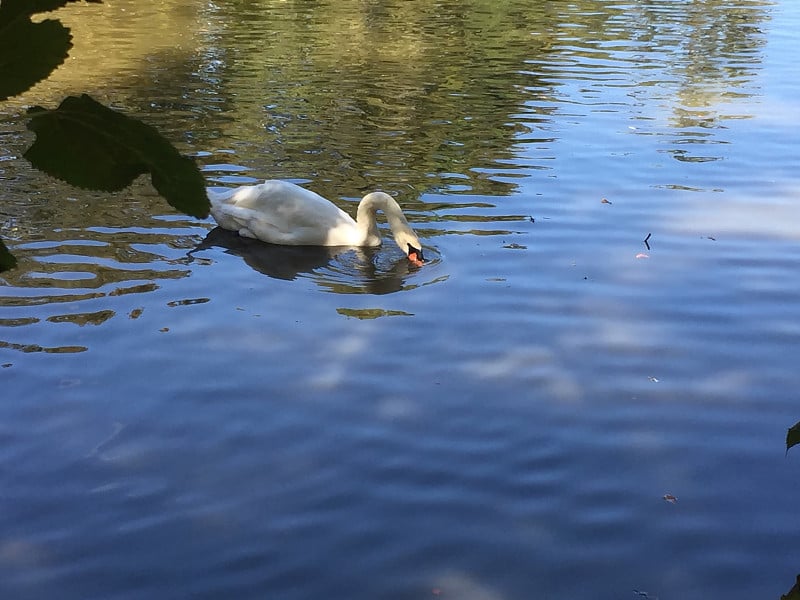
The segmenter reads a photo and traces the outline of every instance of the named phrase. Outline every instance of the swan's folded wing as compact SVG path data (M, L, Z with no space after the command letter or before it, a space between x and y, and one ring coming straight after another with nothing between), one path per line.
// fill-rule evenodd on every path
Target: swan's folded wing
M321 245L326 246L359 244L356 223L350 216L330 202L315 193L290 183L281 181L268 181L259 185L242 187L220 202L213 202L212 215L222 227L236 231L247 237L254 237L271 243L297 245Z
M322 246L343 245L350 245L355 225L348 216L333 205L335 211L327 211L321 214L308 210L308 205L276 201L269 204L269 210L226 204L216 210L215 217L220 225L227 229L237 231L245 237L253 237L271 243L293 245L318 245Z

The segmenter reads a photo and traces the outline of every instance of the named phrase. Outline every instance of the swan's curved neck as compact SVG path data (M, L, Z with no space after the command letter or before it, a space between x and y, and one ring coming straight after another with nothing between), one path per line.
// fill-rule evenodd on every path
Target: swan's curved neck
M378 210L383 212L392 231L394 239L398 245L405 253L409 252L408 244L419 250L420 242L395 200L385 192L373 192L363 197L358 207L356 221L359 228L363 233L367 242L377 240L376 245L380 243L380 234L377 227L376 214Z

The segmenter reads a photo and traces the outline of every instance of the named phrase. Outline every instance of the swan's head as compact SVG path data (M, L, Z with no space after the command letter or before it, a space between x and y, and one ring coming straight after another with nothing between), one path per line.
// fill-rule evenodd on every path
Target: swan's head
M403 228L393 232L395 241L400 248L405 252L410 262L417 266L421 266L425 263L422 251L422 246L417 236L409 225L407 228Z
M368 222L375 228L374 214L375 210L382 210L386 216L396 243L404 251L411 262L417 266L421 266L424 262L420 240L409 224L397 202L390 196L383 192L375 192L365 195L359 206L359 215L357 219L359 223Z

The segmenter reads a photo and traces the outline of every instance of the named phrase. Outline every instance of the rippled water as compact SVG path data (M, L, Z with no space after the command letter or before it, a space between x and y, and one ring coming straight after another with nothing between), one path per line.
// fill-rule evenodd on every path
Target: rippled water
M785 430L800 419L796 358L800 344L797 97L793 46L800 13L792 1L507 2L260 2L78 5L62 12L75 31L73 58L44 85L2 106L0 234L21 263L0 280L0 595L4 598L445 598L495 600L542 598L780 598L798 574L800 456L785 451ZM227 187L276 177L290 179L327 196L352 213L360 195L380 187L396 196L425 245L429 264L416 270L390 242L380 249L281 248L245 240L170 210L144 181L114 196L71 189L32 171L20 156L29 141L19 114L26 104L56 104L64 94L87 91L154 124L201 164L211 186Z

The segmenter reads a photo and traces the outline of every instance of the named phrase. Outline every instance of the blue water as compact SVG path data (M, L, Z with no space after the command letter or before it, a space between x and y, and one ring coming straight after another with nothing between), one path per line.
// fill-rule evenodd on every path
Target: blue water
M509 600L536 598L780 598L799 574L800 450L785 451L785 431L800 419L796 358L800 344L798 84L794 75L794 43L800 12L793 2L680 2L466 3L262 3L244 6L201 4L183 8L180 48L155 49L134 70L83 78L85 88L155 124L200 163L211 185L225 187L281 176L321 192L352 213L360 195L378 187L395 195L424 243L429 265L415 270L388 238L381 249L337 251L271 247L213 230L213 223L171 213L145 181L114 197L68 188L31 170L19 157L29 139L15 134L0 138L4 187L1 234L21 264L0 278L0 598L347 598ZM165 9L138 2L129 25L94 44L125 44ZM3 123L10 132L23 130L12 103ZM52 101L35 90L19 104ZM120 9L88 4L81 15Z

